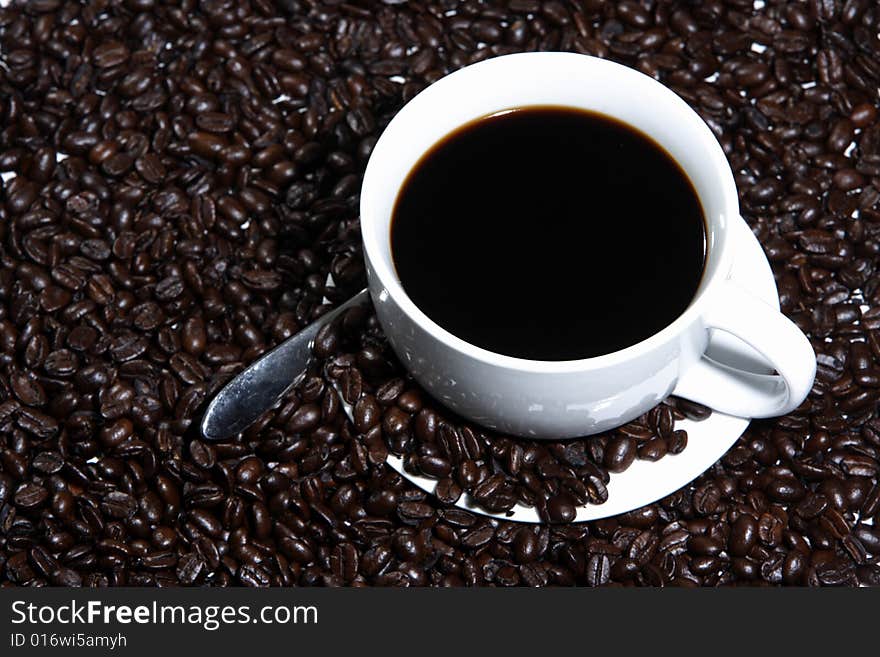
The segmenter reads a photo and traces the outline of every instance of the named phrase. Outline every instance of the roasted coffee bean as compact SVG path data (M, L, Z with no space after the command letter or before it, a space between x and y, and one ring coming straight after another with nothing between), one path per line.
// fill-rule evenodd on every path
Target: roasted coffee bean
M665 440L659 437L648 441L639 446L637 452L637 457L642 460L652 461L656 461L664 457L667 453L667 444Z
M448 476L451 472L451 465L449 461L439 456L424 456L419 459L418 464L419 470L426 475L440 479Z
M585 568L585 581L588 586L601 586L609 582L611 574L611 558L605 554L595 554L590 556Z
M682 453L688 445L688 436L685 430L675 430L666 440L668 453L673 455Z
M741 514L736 520L731 527L728 545L731 555L741 557L747 556L755 545L758 537L758 525L756 519L747 514Z
M621 472L625 470L632 464L636 457L638 448L634 439L624 436L612 438L609 442L604 451L604 464L609 472Z
M13 501L17 507L27 510L37 507L45 503L49 497L49 492L43 487L36 484L30 483L24 485L16 491L13 497Z
M354 420L356 428L361 432L366 432L370 429L378 424L381 418L381 410L374 397L369 395L365 395L356 402L354 410Z
M440 502L445 505L451 505L456 503L461 497L463 493L463 489L452 479L447 477L438 481L436 488L434 492Z
M524 564L535 560L539 555L540 550L539 545L539 541L533 529L528 527L523 527L516 532L513 545L514 553L517 563Z
M101 506L102 510L109 516L113 518L127 518L134 514L137 510L137 502L132 496L122 492L110 492L104 499Z
M800 482L793 478L778 478L771 481L767 488L767 493L772 499L782 502L796 502L803 498L805 494L805 488Z
M216 461L215 451L213 447L202 441L198 440L193 440L189 446L190 455L194 464L199 467L205 469L210 469L215 465Z
M699 421L703 420L710 416L711 410L707 407L692 401L681 398L674 398L674 402L675 408L682 412L686 417L692 420Z
M557 495L547 500L547 516L550 521L555 522L570 522L576 517L576 510L571 498L565 495Z

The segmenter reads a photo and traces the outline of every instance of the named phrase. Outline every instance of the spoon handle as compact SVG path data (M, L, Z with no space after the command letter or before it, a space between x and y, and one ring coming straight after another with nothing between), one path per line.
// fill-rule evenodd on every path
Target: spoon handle
M246 429L283 396L305 371L309 361L313 342L320 329L352 307L366 303L370 295L365 288L343 304L322 316L265 354L237 375L218 392L207 408L201 424L202 435L209 440L224 440Z

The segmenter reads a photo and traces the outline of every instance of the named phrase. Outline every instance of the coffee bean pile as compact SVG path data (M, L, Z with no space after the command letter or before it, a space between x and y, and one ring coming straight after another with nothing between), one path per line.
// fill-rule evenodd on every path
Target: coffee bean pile
M334 385L349 407L355 429L367 447L377 450L376 462L383 462L388 452L403 458L406 471L438 480L435 496L443 504L452 505L467 493L468 502L491 513L506 514L517 504L535 508L546 522L568 522L574 520L577 506L605 503L610 473L624 472L636 459L656 461L669 454L679 454L687 447L687 431L675 428L676 419L704 420L712 412L708 408L686 400L671 398L637 419L613 431L579 440L554 441L517 439L500 436L457 417L432 400L414 383L396 358L377 326L377 320L359 308L348 312L343 318L322 328L315 341L316 357L328 357L323 367L325 378Z
M880 584L880 464L880 123L878 115L880 9L870 0L628 0L242 1L31 0L0 9L0 468L0 577L5 585L564 585ZM362 351L328 351L281 406L233 441L209 444L196 431L207 399L244 365L364 285L357 212L361 173L378 136L397 110L423 88L454 69L495 55L528 50L566 50L608 57L653 76L676 91L705 119L729 158L740 190L742 211L772 261L783 309L810 337L818 356L818 378L807 402L787 417L755 422L732 450L692 484L638 511L596 522L523 525L476 516L418 490L384 463L387 445L347 421L331 379L373 377ZM379 404L383 426L414 410L418 395L406 383L391 405ZM424 470L428 463L415 440L411 463ZM368 316L360 332L379 332Z

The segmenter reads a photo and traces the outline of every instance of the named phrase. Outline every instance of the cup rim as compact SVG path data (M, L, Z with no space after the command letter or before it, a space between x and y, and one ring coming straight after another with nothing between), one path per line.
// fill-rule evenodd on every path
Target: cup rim
M382 288L381 296L388 295L403 313L436 340L473 360L512 371L545 374L560 374L582 372L624 363L670 341L687 329L703 313L711 289L728 274L731 262L729 239L732 221L739 218L738 198L732 172L720 145L708 126L685 101L669 88L637 70L598 57L566 52L533 52L510 54L488 59L462 68L436 81L407 103L394 117L376 143L364 174L360 204L361 231L368 276L376 276ZM374 232L365 227L375 220L371 207L377 183L378 154L383 154L389 140L385 135L394 134L394 126L401 123L400 117L418 110L413 108L416 100L431 89L436 93L460 76L470 75L499 66L515 66L524 58L543 61L548 66L582 65L584 60L592 60L591 65L612 68L619 73L655 87L668 101L698 120L693 128L700 132L722 198L723 216L710 217L704 212L705 221L715 223L724 235L718 244L711 245L707 237L703 280L690 304L680 315L661 330L636 343L615 351L587 358L553 361L526 359L494 352L468 342L440 326L417 306L405 291L394 269L389 245L387 259ZM709 257L718 262L711 273L708 269ZM528 102L518 107L529 107ZM385 238L390 242L390 234Z

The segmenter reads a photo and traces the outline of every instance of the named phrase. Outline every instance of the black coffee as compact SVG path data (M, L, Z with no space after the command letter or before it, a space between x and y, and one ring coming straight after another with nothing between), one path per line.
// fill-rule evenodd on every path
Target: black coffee
M561 107L533 107L497 114L464 125L431 148L410 172L397 198L390 229L393 260L404 289L419 308L442 327L470 343L500 354L539 360L570 360L610 353L646 339L675 320L691 302L702 276L705 253L705 226L701 206L693 186L678 164L653 140L629 126L599 114Z

